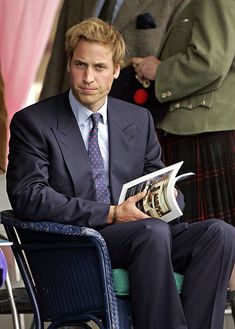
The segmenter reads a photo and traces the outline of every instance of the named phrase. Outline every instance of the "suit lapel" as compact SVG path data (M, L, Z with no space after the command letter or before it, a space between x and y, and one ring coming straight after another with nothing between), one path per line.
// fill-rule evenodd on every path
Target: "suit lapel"
M90 177L91 174L88 156L76 119L69 104L68 95L62 104L61 102L60 108L58 110L58 129L53 129L55 135L59 144L64 160L69 171L73 182L75 194L76 195L78 194L79 182L83 181L85 177Z
M111 193L113 200L117 201L119 197L120 190L124 182L129 180L132 168L134 156L133 152L136 136L136 128L132 122L128 121L125 115L120 115L120 108L119 110L120 103L109 97L108 106L108 113L109 135L109 169L110 177Z
M117 202L122 185L130 179L133 166L134 154L134 148L136 137L136 127L125 115L125 111L122 111L122 116L120 113L120 103L109 97L108 104L109 145L109 172L112 199ZM83 182L85 177L91 177L91 171L88 156L78 125L68 101L68 95L66 94L58 109L58 124L57 128L52 128L61 150L65 162L72 179L76 196L78 194L79 182ZM87 190L92 197L95 192L93 181L88 179L85 185Z
M128 1L124 1L113 23L119 30L123 29L131 20L135 19L138 15L143 13L145 8L154 0L130 0Z
M163 50L166 43L171 32L175 26L175 23L183 17L184 17L184 9L188 4L190 1L190 4L194 2L189 0L184 0L178 7L171 21L170 25L165 33L164 37L160 45L158 54L157 55L159 58L161 55Z

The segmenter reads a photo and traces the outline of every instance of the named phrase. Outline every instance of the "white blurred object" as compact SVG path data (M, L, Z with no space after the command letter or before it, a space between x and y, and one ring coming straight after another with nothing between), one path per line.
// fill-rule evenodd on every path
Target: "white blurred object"
M0 175L0 211L4 210L11 209L10 203L7 195L6 188L6 175Z

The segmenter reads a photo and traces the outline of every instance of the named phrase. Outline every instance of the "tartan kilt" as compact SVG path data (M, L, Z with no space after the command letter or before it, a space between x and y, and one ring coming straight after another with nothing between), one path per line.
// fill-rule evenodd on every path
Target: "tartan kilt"
M231 131L213 132L187 136L183 136L175 135L158 131L159 140L163 150L163 160L166 166L183 160L184 162L180 170L179 174L191 171L197 174L178 183L179 188L181 189L184 195L186 205L184 211L183 220L188 222L201 221L208 219L215 218L222 219L235 226L235 131Z

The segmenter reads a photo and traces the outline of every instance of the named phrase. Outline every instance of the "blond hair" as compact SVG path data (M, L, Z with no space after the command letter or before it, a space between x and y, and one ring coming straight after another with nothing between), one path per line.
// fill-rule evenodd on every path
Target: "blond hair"
M97 18L91 18L86 20L85 20L78 24L73 26L67 31L65 41L65 48L68 61L72 59L75 50L80 40L84 39L91 42L95 42L110 46L112 50L113 54L113 60L114 64L119 64L121 65L124 61L126 50L126 46L124 41L120 33L114 26L107 23Z

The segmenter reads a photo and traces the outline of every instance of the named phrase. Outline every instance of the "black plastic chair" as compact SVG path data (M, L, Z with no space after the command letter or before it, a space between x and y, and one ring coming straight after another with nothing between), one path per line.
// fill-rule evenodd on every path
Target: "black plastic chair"
M83 328L90 328L89 321L95 322L99 328L112 329L128 329L132 328L130 305L128 297L119 297L115 296L110 260L105 241L97 231L84 227L79 227L48 222L35 222L23 221L16 219L11 211L2 211L0 219L5 228L9 240L13 242L12 249L30 299L34 316L36 329L43 329L46 321L51 323L48 328L52 329L72 325L78 325Z

